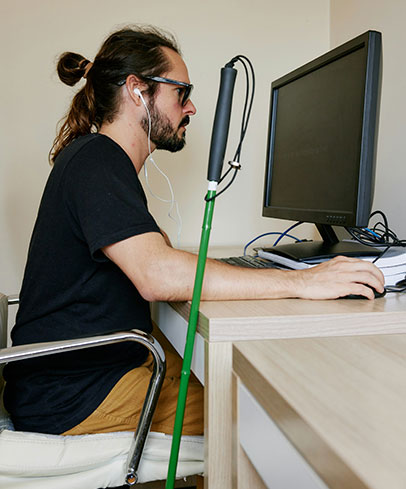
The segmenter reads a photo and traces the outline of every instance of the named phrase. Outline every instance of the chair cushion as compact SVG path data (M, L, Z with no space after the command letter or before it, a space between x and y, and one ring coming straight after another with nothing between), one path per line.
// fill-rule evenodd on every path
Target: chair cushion
M122 432L77 436L61 436L3 430L0 434L0 487L11 489L44 489L48 488L69 489L95 489L101 487L114 487L124 484L128 454L135 435L131 432ZM164 434L151 432L148 436L138 472L138 483L155 480L164 480L166 477L172 437ZM204 456L203 437L182 436L177 474L178 478L203 472L203 460Z

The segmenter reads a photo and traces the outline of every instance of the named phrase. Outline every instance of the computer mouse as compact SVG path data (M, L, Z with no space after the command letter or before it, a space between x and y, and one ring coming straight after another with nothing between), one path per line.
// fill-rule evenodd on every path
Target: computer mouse
M374 289L374 288L370 286L365 284L365 285L373 290L375 298L380 298L385 296L386 294L386 290L385 287L383 292L379 292ZM341 297L341 298L346 299L368 299L368 298L362 295L350 294L349 295Z

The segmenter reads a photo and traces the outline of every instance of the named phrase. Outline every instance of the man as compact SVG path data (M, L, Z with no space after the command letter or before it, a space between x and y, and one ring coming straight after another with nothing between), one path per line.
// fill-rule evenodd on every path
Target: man
M74 53L65 53L58 63L60 79L71 86L84 76L87 84L75 95L67 118L56 140L53 153L55 164L45 190L31 242L21 295L21 304L13 334L14 344L84 336L134 328L151 332L148 301L182 301L191 299L197 259L195 255L173 248L148 211L145 197L137 176L150 152L157 148L176 152L184 146L186 126L197 110L190 99L190 80L186 66L174 41L152 28L122 29L108 37L93 63ZM58 358L24 362L22 366L10 365L6 370L6 404L18 429L71 434L135 429L152 365L144 350L133 346L112 345L97 352L68 354ZM374 265L354 259L340 257L304 271L257 270L234 267L208 259L202 293L202 300L262 299L281 298L331 299L350 294L360 294L373 299L373 289L383 291L383 275ZM179 361L168 353L168 372L151 429L170 433L173 427L180 368ZM185 416L184 434L202 434L202 389L197 382L191 382Z

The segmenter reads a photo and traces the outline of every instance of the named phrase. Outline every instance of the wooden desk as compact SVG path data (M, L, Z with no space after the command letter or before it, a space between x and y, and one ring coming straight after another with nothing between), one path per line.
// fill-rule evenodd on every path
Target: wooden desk
M272 339L406 333L406 294L397 296L393 295L373 301L360 300L311 301L299 300L280 300L201 302L198 331L193 368L205 386L205 434L206 452L205 487L212 489L232 489L231 455L232 451L232 342ZM152 309L153 319L179 352L183 353L190 303L155 303Z
M406 485L406 335L380 335L373 336L241 342L233 346L233 366L237 379L236 393L242 411L235 425L241 428L241 442L244 452L237 445L235 455L248 455L265 482L247 483L247 477L256 478L250 472L249 464L243 458L244 471L238 471L238 461L234 470L243 480L235 481L233 489L285 488L326 487L334 489L404 489ZM255 422L259 417L263 421L255 428ZM271 447L279 443L276 449Z

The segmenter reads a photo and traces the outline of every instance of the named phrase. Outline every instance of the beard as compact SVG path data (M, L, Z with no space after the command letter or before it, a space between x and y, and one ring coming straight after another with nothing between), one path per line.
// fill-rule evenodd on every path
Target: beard
M176 152L182 150L186 143L184 132L182 136L178 136L177 132L182 125L187 125L190 120L189 116L185 116L177 128L175 129L167 116L163 114L155 107L154 100L153 100L148 104L148 108L151 120L151 127L150 140L156 145L156 149L166 150L172 152ZM141 125L148 136L149 131L149 120L147 115L141 120Z

